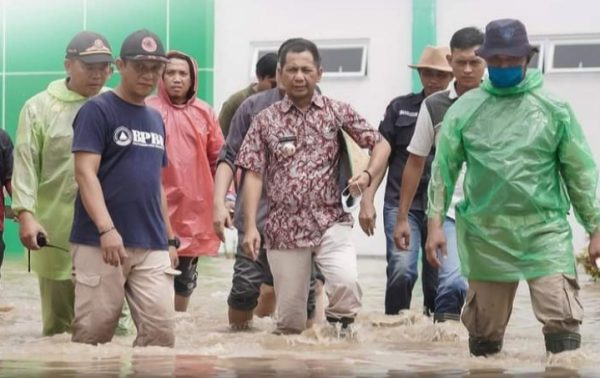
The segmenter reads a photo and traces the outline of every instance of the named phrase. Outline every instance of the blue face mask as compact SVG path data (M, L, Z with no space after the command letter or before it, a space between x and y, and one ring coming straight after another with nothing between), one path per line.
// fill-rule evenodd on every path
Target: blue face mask
M524 76L523 66L519 65L520 66L500 67L493 67L489 66L488 69L489 77L494 87L499 88L506 88L515 86L521 82Z

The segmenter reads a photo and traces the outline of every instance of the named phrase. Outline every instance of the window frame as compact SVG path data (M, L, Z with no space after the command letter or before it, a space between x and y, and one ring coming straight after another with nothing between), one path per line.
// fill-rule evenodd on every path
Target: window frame
M318 47L321 53L325 50L352 48L360 48L362 51L360 70L349 72L331 72L323 71L323 79L351 79L366 78L367 75L369 39L340 39L338 40L317 40L313 41ZM251 52L250 77L255 78L255 67L260 53L265 52L278 51L280 43L272 42L251 42Z
M577 73L600 72L600 66L596 67L566 68L556 67L554 66L555 50L556 46L565 45L579 45L592 44L600 46L600 37L588 38L579 37L581 38L571 38L549 39L547 43L548 47L546 72L551 73Z
M544 74L545 70L544 64L546 60L545 52L546 54L546 49L545 47L547 43L547 40L543 39L536 39L534 38L529 41L530 45L539 47L539 50L537 54L538 58L537 67L531 67L529 68L534 68L538 70Z

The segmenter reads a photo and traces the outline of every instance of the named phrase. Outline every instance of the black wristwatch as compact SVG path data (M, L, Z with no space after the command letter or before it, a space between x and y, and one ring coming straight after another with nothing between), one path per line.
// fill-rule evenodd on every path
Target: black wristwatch
M177 248L175 249L179 249L181 244L180 239L176 236L175 235L173 239L168 239L168 246L171 247L171 246Z

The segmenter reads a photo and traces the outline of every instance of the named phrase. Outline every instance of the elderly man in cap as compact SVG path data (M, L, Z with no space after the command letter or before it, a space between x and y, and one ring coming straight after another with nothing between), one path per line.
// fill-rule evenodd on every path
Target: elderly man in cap
M24 246L32 250L39 250L37 237L40 233L57 248L48 248L32 253L32 267L39 279L43 327L43 334L48 336L70 331L73 314L74 288L71 279L71 258L68 252L69 244L68 236L73 216L73 204L77 187L74 177L71 147L73 132L72 124L77 112L88 98L94 96L100 92L111 73L112 53L108 42L102 35L89 31L81 31L68 43L64 62L67 78L51 82L46 90L29 99L24 105L20 114L14 154L14 168L12 181L13 193L12 207L18 217L20 239Z
M424 99L431 94L446 89L452 79L452 70L446 58L450 51L447 47L435 47L427 46L422 54L419 63L408 66L417 70L423 87L422 91L398 97L391 101L379 126L379 130L387 144L387 163L389 169L384 201L384 229L386 236L387 280L385 298L385 313L389 315L396 314L401 310L410 308L413 288L418 276L417 267L419 251L424 245L426 237L425 201L424 196L428 178L429 165L434 155L429 157L421 183L411 207L409 218L413 242L408 252L399 251L395 246L393 236L398 209L402 173L409 155L407 149L413 135L418 114ZM374 170L373 185L366 189L362 198L359 219L360 226L367 235L373 235L375 220L374 195L385 174L385 167ZM424 312L428 315L434 308L437 289L437 272L423 259L422 284L424 295Z
M128 36L122 44L120 56L116 63L121 75L121 81L114 91L104 93L90 100L81 108L74 121L73 151L75 163L75 176L79 186L71 235L73 264L75 280L75 318L73 324L73 341L92 344L109 342L112 338L124 299L128 302L137 330L136 346L174 346L174 275L179 272L172 268L177 265L176 240L171 230L161 178L162 167L166 166L165 139L165 125L159 112L145 104L146 97L150 95L162 74L167 59L160 39L149 30L140 30Z
M600 255L600 205L596 197L598 172L582 130L568 104L547 93L542 87L542 74L536 70L527 71L527 63L536 51L529 43L525 27L519 20L505 19L490 22L486 28L484 44L476 53L487 61L489 77L480 87L462 95L446 113L431 172L429 191L427 256L434 264L447 249L442 224L449 206L459 172L465 161L464 200L456 206L457 235L462 271L470 282L462 319L469 332L469 349L474 356L490 355L500 351L518 283L523 279L528 281L532 305L537 319L541 322L547 352L556 353L579 348L581 340L579 329L583 316L583 309L579 301L571 232L567 214L572 204L578 219L590 234L590 255L594 258Z

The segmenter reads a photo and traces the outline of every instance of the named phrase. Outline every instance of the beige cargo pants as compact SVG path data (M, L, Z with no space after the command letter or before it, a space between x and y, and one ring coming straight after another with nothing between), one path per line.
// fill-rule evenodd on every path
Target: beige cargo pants
M544 335L563 334L577 334L583 318L583 308L578 297L579 286L575 278L561 274L557 274L528 280L531 302L535 316L543 325L542 331ZM496 342L502 341L512 310L518 282L497 282L469 280L469 288L461 319L468 330L471 338Z
M128 256L122 265L115 267L104 262L100 248L86 245L74 244L71 251L72 255L75 290L75 316L72 329L72 341L91 344L105 343L111 341L115 331L123 305L124 298L128 303L138 332L133 346L174 346L174 286L171 265L168 252L135 248L126 248Z
M313 253L315 264L319 267L325 278L325 291L329 300L325 313L326 317L330 319L354 319L361 307L362 292L358 282L358 277L356 251L351 239L351 226L347 224L335 224L325 232L318 247L279 250L275 249L267 249L267 256L274 280L274 288L277 301L277 331L281 333L300 333L306 328L307 316L307 303L311 276Z

